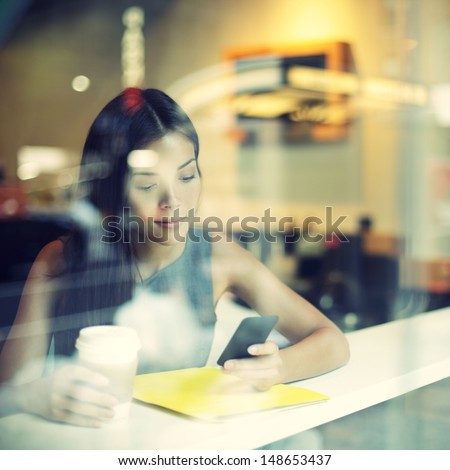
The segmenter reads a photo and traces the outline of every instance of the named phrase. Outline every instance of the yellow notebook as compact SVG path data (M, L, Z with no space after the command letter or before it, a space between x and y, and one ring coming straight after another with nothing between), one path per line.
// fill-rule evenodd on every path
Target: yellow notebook
M284 384L276 385L264 392L257 391L247 383L236 377L225 374L218 368L210 367L203 367L148 374L138 375L135 379L133 395L135 399L151 404L163 407L193 417L212 420L245 413L304 404L327 400L328 396L306 389Z

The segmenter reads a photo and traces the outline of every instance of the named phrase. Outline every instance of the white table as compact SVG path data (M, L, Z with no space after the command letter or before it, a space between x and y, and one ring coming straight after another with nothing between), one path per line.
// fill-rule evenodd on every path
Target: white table
M295 408L258 413L236 418L224 423L213 423L193 420L158 408L133 402L129 420L106 425L100 429L89 429L45 421L37 417L21 414L0 418L0 449L203 449L251 449L315 427L390 399L450 376L450 308L440 310L361 330L348 334L351 350L351 359L348 365L338 370L319 377L298 382L299 386L309 388L331 396L331 401Z

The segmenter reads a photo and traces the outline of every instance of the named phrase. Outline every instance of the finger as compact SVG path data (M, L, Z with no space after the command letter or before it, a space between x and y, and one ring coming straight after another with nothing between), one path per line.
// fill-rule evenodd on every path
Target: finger
M246 383L254 389L260 392L269 390L272 386L279 382L279 379L277 371L273 369L269 369L271 370L249 371L229 372L225 371L226 374L235 376L242 380L243 383Z
M107 378L100 374L91 371L83 367L75 366L71 366L59 370L55 375L53 381L53 389L55 393L58 393L64 396L74 394L70 391L77 385L81 385L89 387L92 390L96 388L103 388L108 385L109 381Z
M265 369L276 368L280 364L280 360L278 355L264 355L262 356L249 358L239 359L235 359L229 360L224 363L224 369L230 371L246 370L259 369Z
M94 387L103 387L109 385L109 379L103 375L99 373L93 371L85 367L77 365L74 365L69 368L66 368L65 373L66 377L70 377L73 381L77 381L92 385Z
M74 414L68 410L63 410L55 410L52 417L56 421L57 421L79 426L87 427L91 427L98 428L105 422L99 419L83 415Z
M104 423L103 421L98 420L79 415L68 415L65 421L66 423L78 426L87 427L97 428L101 427Z
M101 421L108 420L114 417L114 411L112 407L106 407L96 404L76 400L71 397L56 395L52 401L52 414L56 419L68 422L68 419L74 417L71 415L78 415L86 419L90 419L96 421Z
M278 345L274 342L269 340L264 343L251 345L248 349L249 354L253 355L254 356L269 355L277 353L279 349Z
M82 402L90 403L96 405L106 408L112 408L118 404L117 398L110 394L84 385L78 384L72 384L67 390L65 394L66 397Z
M227 374L235 376L248 381L261 380L267 379L267 381L272 381L277 378L279 373L277 369L273 368L269 368L265 369L243 369L230 371L230 370L223 371Z
M258 391L263 392L269 390L274 384L270 382L263 381L259 381L253 384L253 385Z

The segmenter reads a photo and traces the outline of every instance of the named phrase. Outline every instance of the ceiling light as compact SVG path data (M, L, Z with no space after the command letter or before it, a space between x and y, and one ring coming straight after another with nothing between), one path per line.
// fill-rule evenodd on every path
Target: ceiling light
M90 85L90 81L89 78L83 75L77 75L72 81L72 87L74 91L80 92L84 92L88 89Z

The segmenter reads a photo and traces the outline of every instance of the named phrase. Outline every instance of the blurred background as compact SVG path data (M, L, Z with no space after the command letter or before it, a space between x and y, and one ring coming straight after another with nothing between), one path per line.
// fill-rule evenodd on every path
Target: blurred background
M105 103L127 86L158 87L173 96L190 115L200 134L200 162L203 178L201 216L218 216L224 224L232 218L261 217L268 208L273 219L270 225L252 222L251 229L261 235L257 242L247 243L239 222L228 227L231 235L253 252L283 280L348 332L450 305L450 63L447 56L450 39L450 3L446 0L188 0L64 0L0 0L0 167L1 332L4 338L13 319L24 280L32 261L41 247L70 229L81 150L91 122ZM320 428L325 448L449 448L448 380ZM344 237L332 235L337 227ZM417 427L416 434L404 432Z

